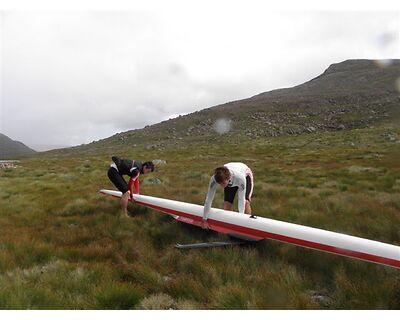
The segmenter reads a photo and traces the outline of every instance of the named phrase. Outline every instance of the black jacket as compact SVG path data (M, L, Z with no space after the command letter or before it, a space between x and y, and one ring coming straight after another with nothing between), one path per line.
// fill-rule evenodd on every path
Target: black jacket
M120 174L123 175L127 175L131 177L135 177L140 173L142 173L142 164L140 161L132 160L128 160L122 159L116 156L113 156L112 159L113 161L116 165Z

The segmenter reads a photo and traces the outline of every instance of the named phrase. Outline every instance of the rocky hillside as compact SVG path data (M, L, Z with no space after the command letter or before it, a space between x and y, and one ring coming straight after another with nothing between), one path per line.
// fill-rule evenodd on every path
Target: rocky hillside
M98 142L92 143L99 148L109 145L127 145L132 146L140 144L152 148L157 148L173 144L204 142L212 143L226 140L229 132L229 141L240 141L244 139L250 139L282 135L294 135L331 130L340 130L367 127L386 119L398 119L400 114L400 60L393 60L389 66L381 67L373 60L348 60L340 63L333 64L319 76L303 84L290 88L280 89L262 93L247 99L230 102L139 129L117 134L107 139Z
M0 133L0 159L8 159L12 157L16 157L28 155L35 153L36 151L28 147L22 143L18 141L15 141L11 139L5 135Z

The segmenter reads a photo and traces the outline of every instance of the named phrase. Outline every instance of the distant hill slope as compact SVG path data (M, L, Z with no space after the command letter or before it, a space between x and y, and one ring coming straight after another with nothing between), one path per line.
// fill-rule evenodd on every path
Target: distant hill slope
M22 143L18 141L15 141L11 139L5 135L0 133L0 159L6 159L8 158L21 156L28 155L35 153L37 152Z
M160 147L171 144L224 141L228 137L224 133L229 132L229 142L264 137L282 135L296 135L309 132L317 132L329 130L340 130L366 127L383 120L398 119L400 112L400 95L398 90L400 73L400 60L392 60L391 64L385 68L379 67L374 60L347 60L340 63L333 64L319 76L296 87L275 90L259 94L250 98L227 103L192 113L139 129L117 134L109 138L83 146L97 149L119 145L128 145L132 146L142 144L151 147ZM216 130L218 119L227 119L221 124L221 130Z

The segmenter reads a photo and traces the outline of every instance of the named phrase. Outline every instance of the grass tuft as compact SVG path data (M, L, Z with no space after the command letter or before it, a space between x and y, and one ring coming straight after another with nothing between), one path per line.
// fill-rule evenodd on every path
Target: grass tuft
M135 286L114 283L104 289L104 287L96 293L96 309L122 310L127 310L134 309L135 307L143 297L143 291Z

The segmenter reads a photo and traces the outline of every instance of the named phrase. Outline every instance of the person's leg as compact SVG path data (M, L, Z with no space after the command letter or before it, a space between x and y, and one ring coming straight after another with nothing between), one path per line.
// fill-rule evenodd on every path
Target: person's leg
M121 208L125 215L129 217L127 209L129 200L130 198L130 191L127 191L122 195L120 203L121 204Z
M251 205L249 200L246 200L245 203L245 213L248 214L252 214L252 212Z
M223 206L224 210L226 210L231 211L232 209L233 204L231 202L225 201L224 202L224 208Z
M234 198L238 189L238 187L225 187L224 190L224 210L232 211Z
M115 186L118 190L122 192L122 196L120 202L121 208L124 213L124 214L128 216L127 208L129 200L130 194L128 186L126 182L116 169L114 167L110 167L108 171L108 176L110 180Z
M245 200L246 198L245 205L245 213L248 214L252 214L251 203L251 198L253 190L253 186L254 186L253 182L253 178L252 174L247 176L246 177L246 189Z

